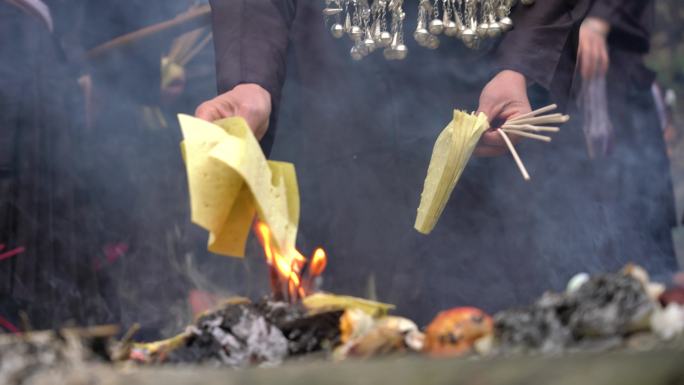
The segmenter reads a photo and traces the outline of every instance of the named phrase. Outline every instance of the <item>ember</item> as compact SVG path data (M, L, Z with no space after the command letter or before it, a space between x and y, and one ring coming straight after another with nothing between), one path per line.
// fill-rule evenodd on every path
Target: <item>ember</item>
M11 258L15 256L25 252L27 250L23 247L18 247L14 249L3 253L0 253L0 261ZM0 252L4 250L5 249L5 245L0 244Z
M1 316L0 317L0 327L6 330L11 333L17 334L21 334L21 331L12 323L8 320Z

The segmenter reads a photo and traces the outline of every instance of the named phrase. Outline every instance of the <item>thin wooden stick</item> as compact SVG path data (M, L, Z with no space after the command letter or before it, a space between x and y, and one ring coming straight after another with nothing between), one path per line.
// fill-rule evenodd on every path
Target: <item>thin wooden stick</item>
M517 118L511 119L508 121L514 124L521 124L520 122L524 121L533 120L537 120L549 118L559 118L563 116L563 114L559 113L552 113L554 114L549 114L532 117L522 118Z
M212 33L208 33L202 41L201 41L194 47L181 59L179 64L184 66L196 56L212 39Z
M517 130L509 129L504 128L503 131L509 134L514 134L523 137L536 140L542 141L547 143L552 141L552 138L547 136L534 134L527 132Z
M534 125L555 124L566 123L570 119L568 115L555 114L548 115L542 116L507 122L512 124L521 125L525 124Z
M538 126L526 124L524 125L509 124L505 124L501 127L504 129L509 129L525 131L541 132L545 132L554 133L560 132L560 128L556 127Z
M192 45L197 39L197 34L202 32L201 28L188 32L187 32L174 40L171 46L171 48L167 56L170 60L174 62L178 62L189 49L188 47Z
M525 181L529 181L530 177L523 163L513 145L506 133L502 129L498 129L499 134L501 135L513 157Z
M510 120L513 121L520 120L532 117L557 109L557 105L556 104L553 104L546 106L530 112L516 117Z
M199 6L179 15L172 19L146 27L111 40L92 49L86 53L87 58L91 60L99 58L111 52L154 37L161 36L177 36L186 32L202 27L207 26L211 24L211 7L207 4Z

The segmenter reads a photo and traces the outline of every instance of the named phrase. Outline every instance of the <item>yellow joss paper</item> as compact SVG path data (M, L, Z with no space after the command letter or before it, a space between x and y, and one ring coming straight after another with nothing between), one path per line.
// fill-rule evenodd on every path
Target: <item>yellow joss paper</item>
M321 311L334 310L338 310L357 309L371 316L376 317L387 315L389 311L396 307L393 305L350 296L337 295L326 293L315 293L302 299L302 304L311 312L316 313Z
M488 119L485 114L471 114L461 111L455 110L452 120L439 135L436 141L427 173L414 226L416 230L424 234L429 234L434 228L445 207L447 202L467 164L480 138L489 127Z
M244 256L246 242L255 214L268 225L279 248L284 249L294 248L299 218L299 193L294 165L282 162L267 161L251 130L242 118L230 118L211 123L186 115L178 115L184 139L181 147L188 177L192 221L209 232L209 250L218 254L240 257Z

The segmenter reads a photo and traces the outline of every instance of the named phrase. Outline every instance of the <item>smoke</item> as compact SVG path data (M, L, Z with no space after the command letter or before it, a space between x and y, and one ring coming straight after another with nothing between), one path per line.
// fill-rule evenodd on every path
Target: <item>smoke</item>
M472 159L435 231L427 237L417 234L412 226L435 137L451 118L451 109L475 110L481 88L492 73L486 47L477 53L442 38L442 47L434 52L417 47L408 36L409 56L404 62L386 62L378 52L357 63L348 58L349 42L332 38L320 21L316 5L299 5L293 31L287 79L273 157L297 164L302 197L302 219L299 236L307 248L320 244L329 251L326 289L363 296L366 279L372 275L376 278L379 299L399 305L398 312L425 323L440 309L470 305L492 311L529 302L546 290L561 290L572 275L584 271L591 273L615 271L631 260L664 277L676 267L669 233L674 220L667 160L648 90L615 68L610 109L618 137L615 150L609 157L593 160L588 157L580 116L577 110L570 110L573 119L549 145L536 142L522 142L517 147L533 178L528 184L521 179L511 158ZM528 89L533 106L540 107L553 101L538 85ZM412 22L411 6L407 5L407 21Z
M560 290L574 273L612 271L632 260L659 274L674 269L668 227L674 224L668 194L667 163L649 101L636 90L616 90L611 109L618 138L615 152L605 159L589 160L577 112L551 145L528 141L517 146L534 180L523 182L510 157L472 160L433 234L424 237L413 230L413 222L435 137L450 120L453 108L476 110L480 90L492 72L486 47L475 53L445 39L440 50L426 51L407 38L410 54L404 62L386 62L379 52L359 62L350 61L347 42L331 38L320 16L320 3L300 2L291 34L288 74L271 158L296 163L303 209L298 244L305 255L320 245L330 253L324 289L345 294L365 296L371 278L379 300L398 304L399 312L425 324L440 309L471 304L491 311L528 302L547 289ZM41 224L38 238L18 238L37 245L51 244L1 269L15 287L1 289L32 305L40 301L42 310L33 314L35 326L55 326L71 319L80 324L118 322L125 326L142 322L145 338L165 337L181 329L191 318L187 295L193 288L227 297L235 294L257 298L268 291L267 274L258 245L252 241L245 261L209 255L206 251L206 234L189 223L186 176L177 146L181 138L174 114L193 112L196 105L215 95L214 55L208 48L187 67L184 95L161 108L164 123L150 125L140 106L159 106L159 63L170 41L157 41L114 54L96 62L81 61L84 51L121 34L169 18L188 7L189 0L80 2L53 0L56 38L41 34L43 47L58 43L59 53L49 54L31 42L38 26L29 23L21 39L0 33L1 50L11 43L31 46L39 65L0 65L1 110L8 100L23 100L22 116L42 116L35 130L50 133L42 148L50 149L56 136L61 146L40 164L44 169L57 170L44 185L41 173L35 174L40 195L59 185L63 193L51 196L49 214L62 215L54 207L72 209L64 222L28 215L28 222ZM75 80L89 73L94 87L94 119L90 125L75 116L84 116L83 93ZM63 87L43 87L28 101L24 84L42 84L42 75L58 74ZM549 102L548 94L532 86L529 97L536 107ZM42 112L38 107L62 100L70 106ZM16 87L3 87L10 79L24 79ZM409 26L415 10L407 5ZM30 212L36 208L28 203L20 207ZM608 84L627 83L616 79Z
M117 36L169 19L198 2L185 0L106 2L48 0L55 23L55 33L51 36L39 23L7 3L0 3L0 17L8 32L1 35L0 112L3 117L2 165L1 232L0 245L26 246L27 252L0 266L3 275L1 313L18 322L17 312L26 309L34 328L55 327L70 323L81 324L121 323L125 327L139 321L143 326L142 337L153 338L178 332L190 319L191 311L186 298L193 287L225 295L261 293L242 293L241 287L259 280L247 279L250 267L247 263L207 255L205 234L190 224L185 173L179 150L180 132L174 115L193 112L196 105L216 94L212 46L205 49L186 67L184 95L171 100L160 101L160 61L170 48L171 40L162 38L114 51L95 60L84 60L85 52ZM162 115L146 115L145 106L148 112L159 106ZM86 92L92 96L86 104L83 85L93 84Z

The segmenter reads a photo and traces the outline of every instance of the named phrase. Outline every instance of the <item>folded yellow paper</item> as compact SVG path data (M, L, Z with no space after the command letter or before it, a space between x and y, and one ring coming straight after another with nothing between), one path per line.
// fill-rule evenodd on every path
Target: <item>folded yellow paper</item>
M443 211L449 198L469 160L480 138L489 127L488 119L485 114L481 113L477 115L455 110L452 120L439 135L436 141L427 173L414 227L418 231L424 234L428 234L432 231Z
M178 115L184 139L181 146L188 177L192 221L210 232L208 250L218 254L240 257L244 256L246 241L256 213L269 227L281 251L294 248L299 218L299 193L294 165L282 162L267 161L251 130L242 118L230 118L211 123L186 115Z
M394 309L395 305L354 297L319 292L308 296L302 299L302 303L309 311L314 313L322 311L332 310L357 309L374 317L378 317L387 315L389 311Z

